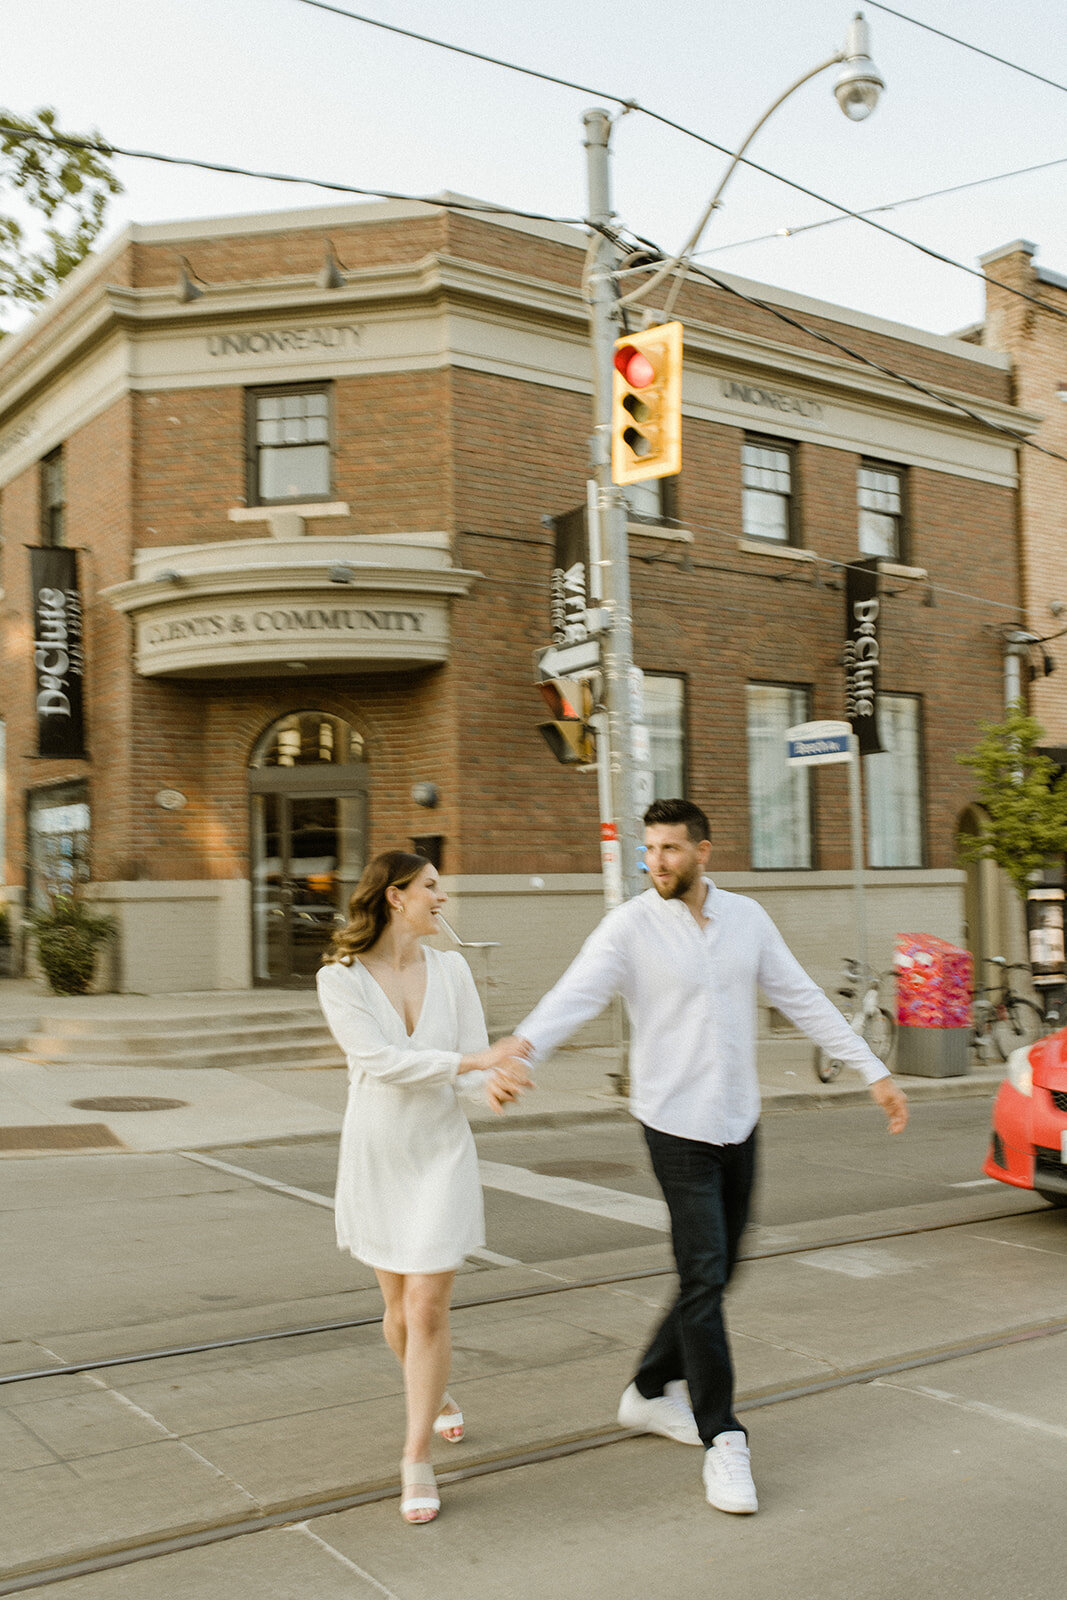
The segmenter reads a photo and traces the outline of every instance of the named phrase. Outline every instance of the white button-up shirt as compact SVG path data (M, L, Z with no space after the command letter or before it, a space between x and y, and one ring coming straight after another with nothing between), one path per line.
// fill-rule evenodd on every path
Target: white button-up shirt
M767 912L753 899L721 890L706 879L703 927L681 899L662 899L653 887L607 914L559 981L514 1031L534 1045L536 1056L545 1056L601 1010L616 992L623 997L631 1022L631 1111L643 1124L666 1133L714 1144L736 1144L747 1138L759 1118L760 1098L756 1066L757 984L774 1006L827 1052L855 1067L869 1084L889 1073L795 959Z

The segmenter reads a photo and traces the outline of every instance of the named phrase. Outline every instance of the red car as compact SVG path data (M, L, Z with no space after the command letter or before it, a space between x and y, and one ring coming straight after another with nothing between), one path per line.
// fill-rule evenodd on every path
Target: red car
M1054 1205L1067 1206L1067 1027L1013 1052L1008 1059L1005 1078L993 1106L990 1148L983 1170L988 1176L1022 1188L1032 1189Z

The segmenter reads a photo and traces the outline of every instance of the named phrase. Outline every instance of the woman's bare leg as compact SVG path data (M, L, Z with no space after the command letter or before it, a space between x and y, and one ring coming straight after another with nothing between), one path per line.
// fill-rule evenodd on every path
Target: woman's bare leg
M404 1278L403 1315L405 1343L403 1360L408 1423L404 1457L408 1462L426 1461L429 1455L433 1423L440 1411L448 1379L451 1360L449 1305L455 1273L411 1274Z
M385 1306L383 1318L383 1334L387 1343L403 1368L406 1345L406 1328L404 1318L404 1275L375 1269L375 1273L381 1290Z

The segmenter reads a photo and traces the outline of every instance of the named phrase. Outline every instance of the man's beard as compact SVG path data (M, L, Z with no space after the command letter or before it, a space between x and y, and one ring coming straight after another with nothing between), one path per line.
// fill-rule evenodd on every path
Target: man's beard
M694 866L688 873L678 872L668 884L661 884L653 879L653 884L660 896L665 899L684 897L697 880L700 870Z

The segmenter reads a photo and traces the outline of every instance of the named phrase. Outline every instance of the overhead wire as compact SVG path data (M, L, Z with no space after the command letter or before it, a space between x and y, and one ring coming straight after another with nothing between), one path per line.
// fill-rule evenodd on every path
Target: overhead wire
M927 31L1001 65L1061 91L1067 93L1067 86L995 53L985 49L884 3L880 0L866 0L874 8Z
M1067 156L966 182L866 208L856 215L864 217L933 199L946 197L976 188L1060 166L1067 165ZM851 219L846 215L839 214L803 224L784 227L763 235L733 241L696 252L693 259L698 259L730 250L816 230Z
M635 99L571 80L390 23L332 4L327 0L295 0L301 4L423 43L563 87L613 101L626 111L639 113L737 162L840 212L842 216L857 220L945 265L952 267L1067 320L1067 311L942 253L876 221L869 215L855 210L751 159L642 104Z
M48 133L0 121L0 136L47 144L56 147L88 150L106 157L119 156L275 182L308 186L364 197L411 202L498 216L513 216L574 226L585 226L585 219L580 217L562 217L488 202L449 196L417 195L378 188L354 186L336 181L265 170L259 170L197 158L176 156L119 145L109 141L89 139L78 135Z

